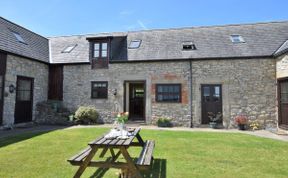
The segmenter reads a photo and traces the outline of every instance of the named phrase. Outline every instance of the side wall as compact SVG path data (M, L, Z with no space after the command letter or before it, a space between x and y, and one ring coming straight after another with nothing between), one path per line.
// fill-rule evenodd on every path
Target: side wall
M257 120L267 127L276 127L277 123L276 114L276 107L277 99L276 95L275 72L275 63L274 59L242 59L238 60L233 59L229 60L221 60L197 61L193 62L193 116L195 125L199 125L201 122L201 92L200 90L201 84L222 84L223 124L226 128L233 126L234 124L233 118L237 115L242 114L247 115L250 121Z
M281 78L285 78L288 77L288 55L281 55L283 56L279 56L276 60L276 77L277 79Z
M169 117L173 119L176 124L189 127L190 123L189 94L189 79L188 81L189 73L189 62L152 62L150 63L124 63L110 64L108 69L96 69L92 70L90 65L68 65L64 66L63 101L66 107L73 110L82 105L94 105L100 112L105 122L112 122L113 120L110 113L117 111L123 111L124 106L124 81L129 81L146 80L146 109L145 114L147 123L155 122L157 117ZM155 103L155 85L158 83L182 83L182 103ZM108 91L109 89L108 99L91 99L91 81L108 81ZM117 89L117 95L113 96L113 89Z
M5 81L5 93L6 95L4 99L4 104L3 125L12 124L14 123L14 116L16 96L16 92L9 93L9 87L12 83L15 87L16 85L17 76L24 76L34 78L34 85L33 108L33 120L35 119L36 109L36 105L38 102L47 100L48 80L48 65L38 62L12 55L7 55L7 63Z

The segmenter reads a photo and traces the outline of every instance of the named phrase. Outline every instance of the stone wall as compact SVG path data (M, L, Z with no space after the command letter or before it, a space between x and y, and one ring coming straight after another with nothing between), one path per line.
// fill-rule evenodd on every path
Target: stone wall
M48 65L38 62L19 57L12 55L7 55L7 63L5 81L5 92L7 95L4 99L3 125L12 124L14 123L14 116L16 96L16 92L12 93L13 94L9 93L9 87L12 83L15 87L16 85L17 75L22 76L34 78L34 85L33 108L33 120L35 119L36 111L36 105L38 102L47 100L48 80Z
M155 123L156 119L163 116L172 118L174 123L185 126L189 126L190 122L190 114L188 98L189 98L188 80L189 74L189 62L153 62L147 63L124 63L110 64L108 69L96 69L92 70L90 65L68 65L64 66L64 83L63 92L64 99L63 99L65 107L69 108L73 110L82 105L94 105L100 111L102 119L106 122L112 122L114 118L113 119L110 112L119 111L123 111L124 107L124 81L146 81L146 99L145 114L147 123ZM168 103L164 104L155 102L155 83L182 83L182 103ZM108 81L108 99L91 99L91 81ZM117 89L117 95L113 96L113 89Z
M188 61L180 61L178 62L160 62L124 63L110 64L108 69L98 69L92 70L90 65L66 65L64 68L64 106L73 110L82 105L94 105L101 113L102 118L106 122L113 122L111 112L116 111L123 111L124 106L124 81L129 81L146 80L146 107L145 114L147 124L155 123L158 117L170 117L176 125L189 127L191 119L190 113L190 69ZM231 59L229 60L211 60L193 61L192 64L193 85L192 83L193 101L193 125L197 127L201 122L201 93L200 88L201 84L222 84L223 116L223 123L225 127L234 127L233 118L239 114L246 114L250 120L257 120L268 127L275 127L277 122L276 115L276 104L277 100L276 93L275 77L276 75L274 59ZM158 83L182 83L182 103L159 103L155 101L155 85ZM109 94L108 99L91 99L91 81L108 81ZM113 89L117 89L117 96L113 95Z
M249 59L245 60L209 60L195 61L192 68L193 74L193 121L194 125L199 125L201 122L201 93L200 88L201 84L222 84L223 120L224 127L230 127L234 125L234 117L239 114L246 114L250 121L257 120L268 127L276 127L277 123L276 114L276 105L277 101L275 79L275 63L274 59Z

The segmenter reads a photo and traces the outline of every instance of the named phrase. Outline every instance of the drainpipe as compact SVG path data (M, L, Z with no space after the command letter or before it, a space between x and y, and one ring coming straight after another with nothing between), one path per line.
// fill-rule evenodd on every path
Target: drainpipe
M192 114L193 114L192 110L193 108L192 104L193 98L192 81L192 60L189 60L189 64L190 68L189 70L190 74L190 88L191 86L190 91L190 118L191 116L190 121L191 122L190 125L191 129L193 126L193 118Z

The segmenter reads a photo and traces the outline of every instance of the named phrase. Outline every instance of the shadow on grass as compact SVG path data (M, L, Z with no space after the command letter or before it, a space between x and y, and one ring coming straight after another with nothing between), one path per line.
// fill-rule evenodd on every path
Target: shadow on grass
M167 163L166 159L154 159L152 165L150 169L146 171L141 171L141 174L143 178L166 178L166 171ZM90 178L100 178L104 177L105 173L110 169L106 168L98 168L96 171Z
M3 147L19 142L39 136L59 129L63 129L65 127L54 127L56 128L45 129L41 130L41 128L37 129L33 128L26 129L24 130L20 129L9 131L10 133L9 135L2 137L0 137L0 148ZM0 132L4 132L6 131L2 131ZM16 133L13 133L14 132Z

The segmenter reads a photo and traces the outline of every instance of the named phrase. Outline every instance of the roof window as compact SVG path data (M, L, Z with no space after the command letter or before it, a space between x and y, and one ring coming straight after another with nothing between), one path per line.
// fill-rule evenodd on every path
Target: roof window
M131 40L130 44L129 45L130 50L131 49L135 49L140 47L142 40Z
M62 52L63 53L70 53L77 45L76 43L75 45L71 45L66 47Z
M182 43L182 50L196 50L196 48L195 44L191 41L186 41Z
M230 38L233 43L244 43L245 41L241 35L231 35Z
M25 41L19 33L15 32L12 31L13 35L16 37L17 41L25 44L27 43Z

